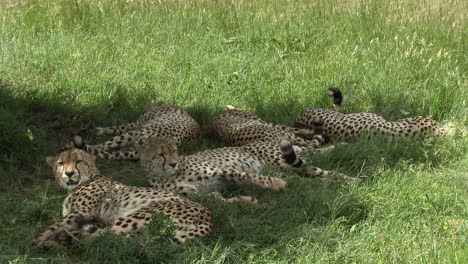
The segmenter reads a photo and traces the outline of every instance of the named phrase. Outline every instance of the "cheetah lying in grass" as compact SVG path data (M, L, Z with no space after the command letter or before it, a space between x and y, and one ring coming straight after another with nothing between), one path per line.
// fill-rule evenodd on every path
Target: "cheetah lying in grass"
M188 112L180 107L161 102L158 102L147 107L144 112L136 122L126 124L117 126L101 128L97 128L97 135L108 134L118 135L109 140L101 144L94 145L93 148L97 149L108 150L116 148L121 148L136 142L141 144L146 140L150 138L168 138L173 140L178 146L191 140L199 139L200 135L200 128L197 122L192 118Z
M259 142L266 142L275 145L282 140L286 140L290 142L297 154L305 150L312 150L316 152L323 152L331 150L335 147L333 146L318 148L325 141L323 137L323 122L318 118L313 121L311 128L305 129L299 129L267 122L261 119L254 114L247 111L228 106L228 110L222 112L214 117L209 124L210 133L228 146L245 146L245 148L253 148L252 143ZM315 167L307 167L304 176L317 176L323 179L350 180L360 182L360 180L335 172L325 170ZM306 165L303 169L312 163L308 160ZM306 161L303 157L301 161Z
M394 121L388 121L376 114L372 113L363 113L343 114L336 111L340 108L342 100L342 92L338 89L329 89L328 94L334 98L333 105L333 109L313 108L309 108L300 116L296 120L294 126L298 128L309 129L313 130L317 119L322 120L325 141L334 140L350 141L366 133L370 132L376 135L388 135L392 137L409 137L420 138L424 137L437 136L444 133L446 128L440 128L439 124L437 121L421 116L406 118Z
M69 194L63 202L63 219L59 222L52 225L35 240L37 246L46 248L66 246L72 239L74 233L79 235L83 224L96 221L111 226L111 230L128 234L137 233L147 225L154 213L161 213L170 217L178 228L174 238L176 242L182 243L187 239L202 237L209 235L212 229L211 214L208 209L199 204L179 196L175 193L153 188L131 187L112 180L101 175L95 165L95 157L80 149L71 149L63 152L56 156L47 157L47 162L52 166L55 177L60 186L68 190Z
M313 124L314 130L294 128L267 122L263 120L254 114L245 110L237 109L229 105L227 110L220 113L213 118L209 123L209 129L211 134L216 138L228 146L239 146L250 143L260 141L279 142L283 139L289 140L292 144L300 146L309 146L314 149L324 142L320 130L321 124L320 120L315 120Z
M356 181L360 180L315 167L304 168L304 160L297 155L306 148L294 145L285 139L279 144L263 141L255 142L236 147L226 147L202 151L185 157L179 157L176 144L169 139L152 139L144 144L137 146L136 151L118 152L108 152L94 149L88 145L83 145L83 149L99 157L107 159L139 159L141 165L145 170L149 184L155 188L173 191L183 194L203 194L215 192L217 197L227 202L240 202L256 204L256 200L249 196L236 197L225 199L218 193L226 183L233 183L250 182L260 187L279 191L285 189L287 184L282 179L260 175L262 168L266 166L274 166L294 170L306 176L320 177L324 178L331 177Z
M139 160L146 173L148 182L153 187L179 193L183 195L196 194L212 194L226 202L237 202L253 204L258 202L250 196L242 196L230 198L224 198L218 193L226 184L239 184L243 182L249 182L260 187L277 191L284 190L287 185L285 181L279 178L269 177L258 174L263 164L273 164L284 167L300 166L302 161L296 159L295 155L283 158L284 153L288 154L292 146L285 146L286 150L272 144L260 144L252 145L250 149L240 148L223 148L204 151L186 157L179 157L177 146L172 140L155 138L136 146L137 151L119 151L109 152L95 149L91 146L83 144L82 148L98 157L106 159L128 159ZM75 137L75 141L81 141L80 137Z

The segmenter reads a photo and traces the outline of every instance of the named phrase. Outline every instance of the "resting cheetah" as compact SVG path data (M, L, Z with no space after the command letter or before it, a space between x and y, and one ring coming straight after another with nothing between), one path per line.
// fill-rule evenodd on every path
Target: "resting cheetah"
M285 139L279 144L267 141L259 141L236 147L227 147L208 150L184 157L178 157L176 144L167 139L153 139L137 147L137 151L123 152L108 152L94 149L90 146L84 144L82 148L99 157L109 159L139 159L141 165L145 170L149 184L155 188L178 192L183 194L216 192L220 190L225 182L239 183L244 181L248 181L263 188L267 188L275 190L284 190L287 183L281 179L259 175L263 167L267 165L280 167L295 170L305 176L334 177L348 180L361 181L338 173L332 172L315 167L304 168L304 160L297 155L307 148L293 145ZM254 204L258 202L251 197L245 196L226 199L219 196L218 197L227 202L242 202Z
M216 116L210 121L209 126L210 133L216 138L229 146L238 146L258 141L280 142L280 140L285 139L289 140L293 144L303 146L311 146L316 147L320 145L323 141L320 131L321 123L319 119L314 122L314 130L294 128L266 122L254 114L247 111L228 106L228 110L222 112Z
M334 109L310 108L306 110L303 114L296 119L294 126L300 128L313 129L314 124L314 120L319 119L323 121L323 128L325 141L332 140L340 140L349 141L354 139L366 132L373 132L374 134L389 135L393 137L399 136L410 137L419 137L436 136L441 132L438 122L422 116L411 117L394 121L388 121L376 114L372 113L362 113L344 114L334 111L341 105L342 95L339 89L329 89L328 94L334 97Z
M118 134L110 140L101 144L92 146L97 149L109 150L115 148L120 148L137 141L142 142L149 138L168 138L173 139L178 146L188 141L200 138L200 128L197 122L192 118L188 112L180 107L161 102L158 102L147 107L144 112L136 122L130 123L124 125L102 128L97 128L97 135L108 134Z
M110 152L94 149L90 146L83 144L83 149L99 157L107 159L139 159L141 165L145 170L149 184L158 189L177 192L183 195L196 194L206 194L215 193L217 197L226 202L238 202L256 204L256 200L249 196L243 196L225 199L218 192L228 183L238 184L242 182L249 182L260 187L280 191L285 189L287 184L284 180L277 178L264 176L258 174L261 168L265 164L277 165L283 167L299 167L302 161L297 159L294 152L289 153L292 149L291 145L274 146L274 144L261 142L243 147L222 148L204 151L185 157L179 157L176 144L171 139L160 139L154 138L141 145L136 146L137 151L120 151ZM75 137L75 142L81 142L80 137Z
M80 149L73 149L62 152L57 156L48 157L47 162L52 166L55 178L60 186L68 190L69 194L63 202L63 220L52 225L36 239L36 244L40 247L63 247L60 237L65 233L69 234L79 231L84 222L98 222L110 225L112 231L130 234L138 232L149 222L152 215L156 213L161 213L170 217L178 227L174 240L182 244L187 239L207 236L211 231L212 225L210 211L201 205L179 196L171 192L151 188L133 187L127 186L107 178L101 175L95 165L95 157Z

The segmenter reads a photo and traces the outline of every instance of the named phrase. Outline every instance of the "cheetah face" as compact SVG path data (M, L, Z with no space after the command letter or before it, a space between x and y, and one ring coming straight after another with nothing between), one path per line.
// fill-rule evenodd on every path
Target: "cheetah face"
M178 163L179 158L178 155L177 146L172 140L162 139L154 139L149 141L145 144L139 147L138 150L140 157L140 163L142 167L143 167L147 174L154 176L169 176L173 175L177 172L179 161Z
M91 155L82 150L78 149L73 149L62 152L57 156L51 156L47 157L47 161L53 169L55 177L60 186L70 191L71 191L94 176L98 174L98 170L95 166L95 158Z

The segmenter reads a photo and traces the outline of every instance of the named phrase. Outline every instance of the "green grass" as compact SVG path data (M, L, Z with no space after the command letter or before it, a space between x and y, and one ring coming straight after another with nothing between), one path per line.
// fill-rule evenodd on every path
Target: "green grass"
M63 251L42 251L31 247L31 241L52 222L60 218L61 203L66 194L53 182L51 171L45 163L46 155L54 154L77 133L83 133L88 140L95 142L104 140L93 135L92 130L79 132L84 128L117 124L134 120L148 103L162 100L186 107L205 128L208 120L228 104L255 112L266 120L289 124L308 107L328 107L331 101L324 92L328 87L340 87L345 94L345 112L373 111L390 120L418 115L431 116L442 123L453 122L463 129L467 124L467 63L466 16L467 4L460 0L444 1L430 0L370 1L306 0L210 1L36 0L0 2L0 178L0 262L27 263L63 262L68 263L182 262L193 263L468 263L468 158L466 133L421 143L402 139L392 143L381 139L363 140L337 148L330 153L311 156L317 166L364 178L364 184L333 184L302 178L283 170L268 169L265 174L285 177L290 185L288 191L280 193L259 190L250 186L229 192L255 195L261 203L255 207L226 204L204 198L196 198L212 210L216 227L214 234L208 238L181 246L168 243L154 233L165 228L156 226L151 233L132 240L110 234L90 244ZM145 186L141 172L134 163L120 161L99 163L100 170L106 175L126 183ZM187 153L218 145L207 138L182 149Z

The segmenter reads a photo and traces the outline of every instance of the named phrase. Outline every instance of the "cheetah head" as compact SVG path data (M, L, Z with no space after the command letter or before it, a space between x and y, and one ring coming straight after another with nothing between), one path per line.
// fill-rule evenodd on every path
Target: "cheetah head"
M58 156L48 156L46 160L53 169L54 174L57 181L60 186L70 191L92 178L99 173L95 165L95 157L80 149L75 148L61 152Z
M146 173L152 176L170 176L176 173L178 166L179 157L178 156L177 146L174 141L168 139L164 139L156 138L150 140L144 144L137 147L139 154L140 159L140 163Z

